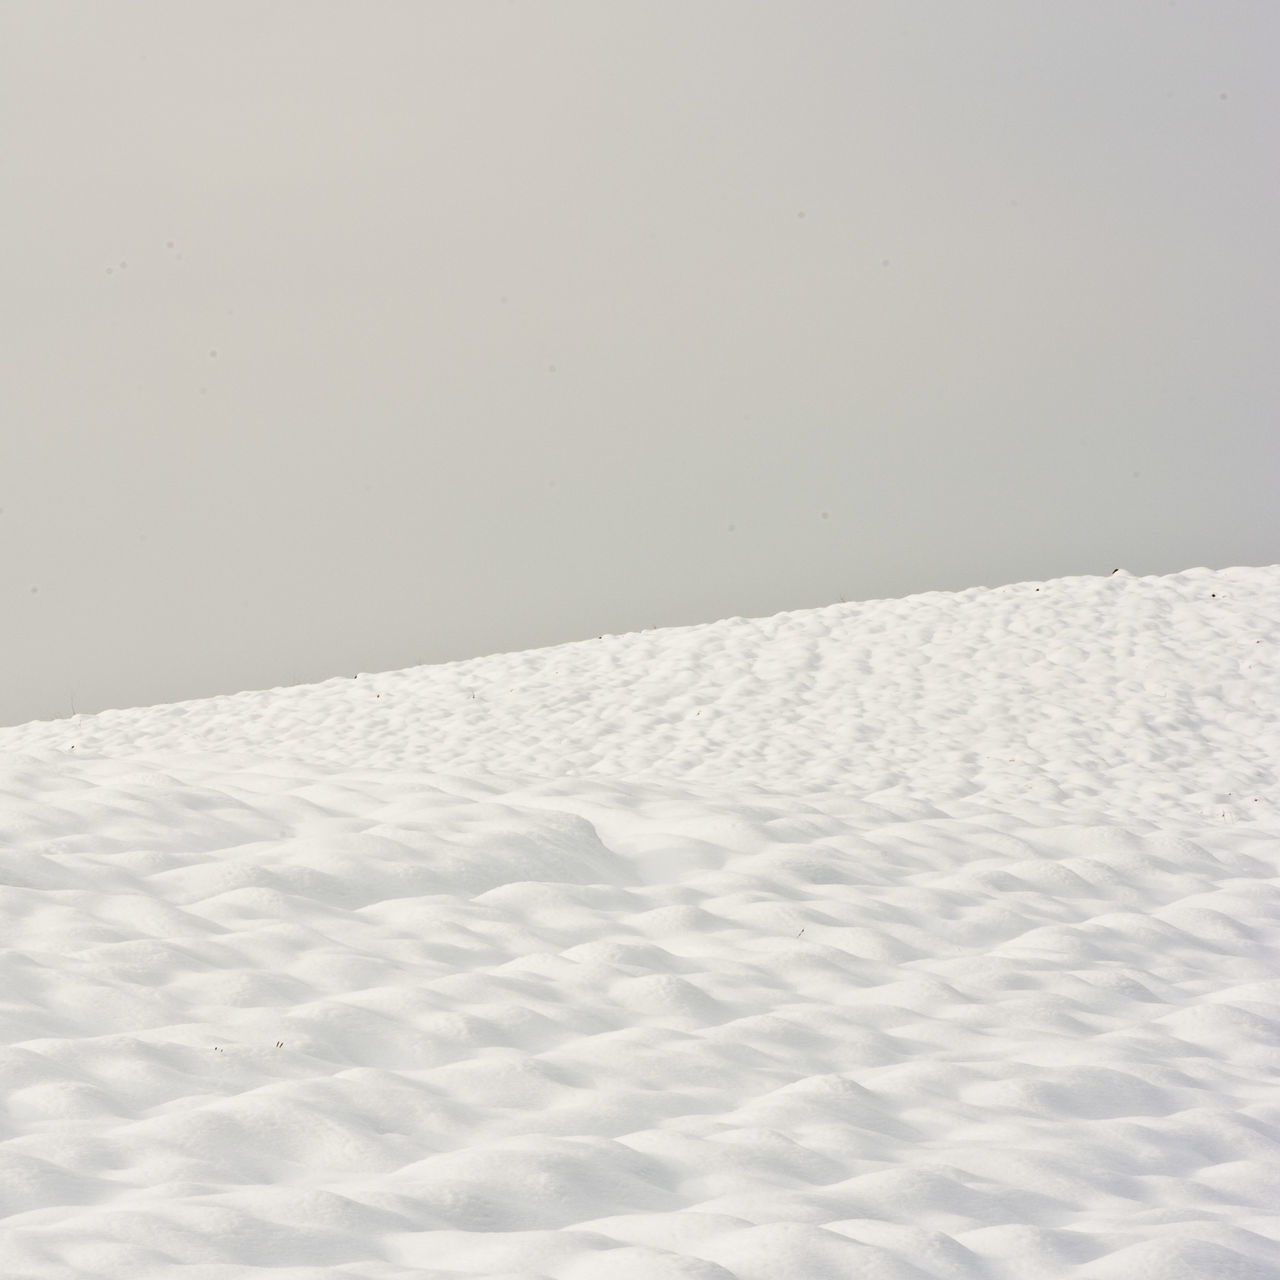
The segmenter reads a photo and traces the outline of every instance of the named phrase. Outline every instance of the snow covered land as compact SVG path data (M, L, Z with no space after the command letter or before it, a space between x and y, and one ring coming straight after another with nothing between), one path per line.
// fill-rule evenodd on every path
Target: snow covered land
M543 1277L559 1280L1134 1280L1280 1278L1280 567L1029 583L641 633L441 666L0 730L0 1273L5 1279Z

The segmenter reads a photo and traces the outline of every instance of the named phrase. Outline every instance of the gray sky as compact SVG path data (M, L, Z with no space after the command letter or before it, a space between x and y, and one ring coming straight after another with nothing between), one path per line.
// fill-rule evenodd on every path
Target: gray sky
M1258 3L837 3L704 0L348 3L0 0L0 723L386 669L643 627L1072 573L1153 572L1278 560L1276 508L1280 482L1280 6Z

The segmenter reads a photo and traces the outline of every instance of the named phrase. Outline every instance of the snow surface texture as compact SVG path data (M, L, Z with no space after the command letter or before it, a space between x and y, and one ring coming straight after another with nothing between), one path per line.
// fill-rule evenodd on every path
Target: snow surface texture
M1238 1278L1280 1277L1280 656L1280 567L1026 584L629 635L437 667L0 730L0 1275L16 1277L553 1277L557 1280Z

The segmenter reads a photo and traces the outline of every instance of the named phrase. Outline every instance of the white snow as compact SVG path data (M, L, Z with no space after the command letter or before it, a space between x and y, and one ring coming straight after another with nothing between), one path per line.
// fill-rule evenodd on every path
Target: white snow
M632 1280L1179 1278L1280 1276L1280 567L1058 581L869 603L617 637L442 666L0 730L0 1274L8 1278L483 1277Z

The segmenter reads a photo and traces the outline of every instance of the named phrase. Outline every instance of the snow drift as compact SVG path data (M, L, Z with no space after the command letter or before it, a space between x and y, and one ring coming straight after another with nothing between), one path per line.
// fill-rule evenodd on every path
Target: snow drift
M10 1277L515 1277L563 1280L769 1280L858 1276L1000 1280L1280 1276L1280 660L1280 567L1023 584L642 633L440 666L0 730L0 1273Z

